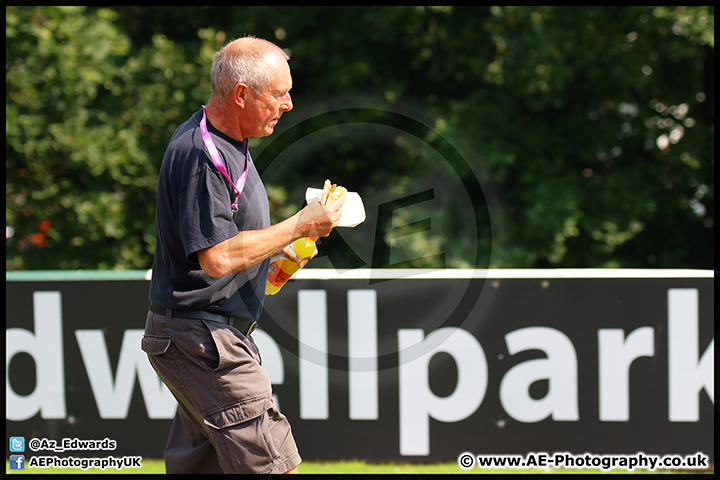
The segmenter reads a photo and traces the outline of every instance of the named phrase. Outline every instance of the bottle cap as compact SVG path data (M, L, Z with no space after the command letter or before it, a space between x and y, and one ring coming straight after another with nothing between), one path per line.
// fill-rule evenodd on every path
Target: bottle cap
M302 238L294 241L293 247L295 251L301 258L305 258L310 257L314 253L315 249L315 244L313 240L309 238Z

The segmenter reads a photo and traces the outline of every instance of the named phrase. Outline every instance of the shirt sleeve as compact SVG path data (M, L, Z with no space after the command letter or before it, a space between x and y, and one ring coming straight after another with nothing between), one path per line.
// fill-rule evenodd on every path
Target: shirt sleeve
M231 206L232 200L226 180L219 172L211 172L208 168L204 168L188 179L187 185L181 192L177 203L180 234L182 240L185 253L189 260L196 261L196 252L223 242L239 233L239 229L234 221Z

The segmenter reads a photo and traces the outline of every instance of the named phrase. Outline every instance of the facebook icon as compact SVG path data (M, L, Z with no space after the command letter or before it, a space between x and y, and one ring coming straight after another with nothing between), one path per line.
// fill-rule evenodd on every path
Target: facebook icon
M10 455L10 469L13 470L24 470L25 463L25 459L24 455Z

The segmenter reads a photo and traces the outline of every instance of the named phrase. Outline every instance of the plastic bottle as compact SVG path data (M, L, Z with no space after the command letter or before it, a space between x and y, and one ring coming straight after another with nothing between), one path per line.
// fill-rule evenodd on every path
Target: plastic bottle
M285 257L273 261L270 265L266 284L265 295L275 295L300 267L300 264L293 261ZM292 245L293 250L303 259L310 257L315 252L315 241L318 237L312 238L302 238L295 241Z

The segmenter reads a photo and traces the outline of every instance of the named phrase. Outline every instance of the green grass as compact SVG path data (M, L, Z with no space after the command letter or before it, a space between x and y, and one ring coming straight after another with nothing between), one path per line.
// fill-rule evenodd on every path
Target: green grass
M626 470L618 469L605 472L599 469L482 469L476 467L465 471L456 463L377 463L358 460L349 461L303 462L298 469L300 474L469 474L486 474L499 473L522 474L588 474L611 473L628 474ZM84 470L78 469L48 468L27 468L21 471L9 469L9 460L6 460L6 474L13 474L157 474L165 474L165 467L162 460L142 459L142 469L131 468L119 470L112 468L102 470L97 468ZM635 470L631 473L681 473L666 471L650 472L646 470ZM696 473L711 473L709 470Z

